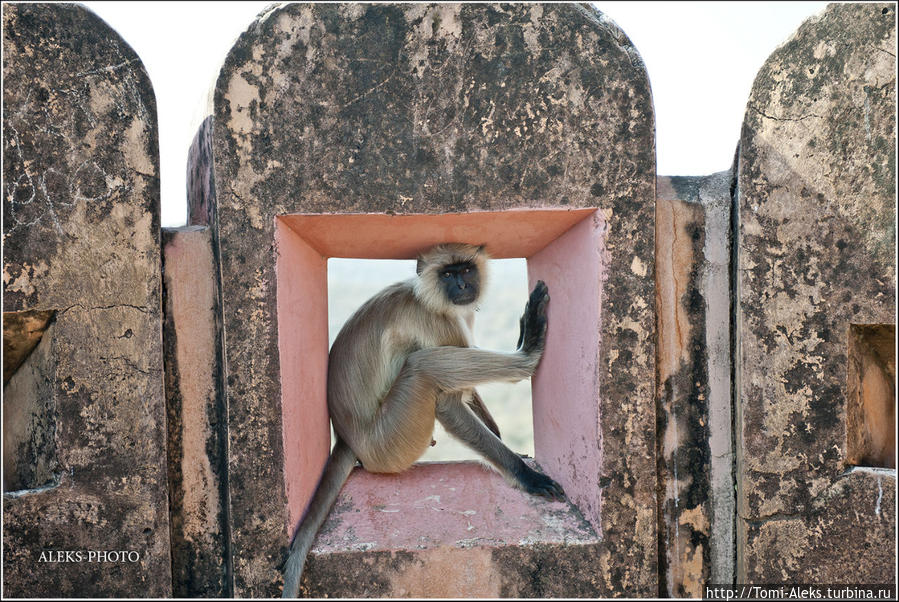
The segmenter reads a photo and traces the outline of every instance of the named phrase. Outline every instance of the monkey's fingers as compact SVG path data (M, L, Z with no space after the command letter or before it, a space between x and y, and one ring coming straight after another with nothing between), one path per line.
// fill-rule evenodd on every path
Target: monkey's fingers
M524 314L520 317L520 335L518 341L516 345L516 349L521 349L523 341L524 341L526 326L525 322L525 318L527 314L527 310L528 306L526 305Z
M526 312L531 311L536 317L545 318L548 303L550 298L546 284L542 280L537 282L534 289L531 294L526 308Z
M548 289L543 281L538 281L530 296L521 322L522 332L520 349L526 353L542 353L544 347L547 327L547 318L546 311L549 298Z
M544 281L538 280L535 286L530 295L529 302L536 303L542 297L548 294L548 288Z
M537 312L541 314L545 314L547 305L550 299L548 288L542 280L538 281L532 294L532 299L536 294L538 297Z
M529 469L525 474L520 476L520 482L522 487L527 493L559 501L563 500L565 495L561 486L551 478L537 471Z
M532 308L537 306L545 296L548 296L548 289L545 283L541 280L536 283L536 284L529 296L524 309L524 316L528 315Z
M548 477L546 477L549 482L545 485L543 493L537 494L543 497L557 501L564 501L565 495L563 488L556 482Z

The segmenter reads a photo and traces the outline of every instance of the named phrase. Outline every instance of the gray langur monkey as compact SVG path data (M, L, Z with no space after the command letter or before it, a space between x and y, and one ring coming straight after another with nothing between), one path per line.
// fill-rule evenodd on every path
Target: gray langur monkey
M541 280L531 293L520 321L520 334L516 352L496 352L471 347L474 313L486 276L487 255L482 246L448 242L434 247L419 256L415 278L389 286L362 305L343 327L333 343L328 360L327 404L337 439L315 493L293 539L284 571L283 597L297 597L306 554L358 458L367 471L393 474L409 468L431 444L436 417L448 432L481 454L508 482L531 494L561 500L563 489L549 477L534 470L500 441L498 428L474 387L491 381L515 382L532 376L543 354L547 324L546 309L550 294Z

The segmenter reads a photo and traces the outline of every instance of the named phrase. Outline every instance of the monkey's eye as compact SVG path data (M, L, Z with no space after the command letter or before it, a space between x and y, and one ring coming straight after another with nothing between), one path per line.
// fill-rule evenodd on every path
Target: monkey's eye
M441 275L441 277L445 279L449 279L451 277L451 273L449 272L443 272Z
M467 274L472 270L468 267L467 267L463 269L463 273L466 274Z

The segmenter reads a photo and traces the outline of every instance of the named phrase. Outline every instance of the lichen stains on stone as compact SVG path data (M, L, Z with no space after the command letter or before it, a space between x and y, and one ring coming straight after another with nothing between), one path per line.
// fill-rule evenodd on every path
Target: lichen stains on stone
M741 138L739 185L740 210L739 270L742 390L738 400L743 418L739 441L743 448L741 510L745 526L743 576L748 581L785 581L796 575L828 582L860 582L862 575L847 575L848 554L871 559L872 574L881 574L889 551L876 545L861 550L848 542L880 541L869 521L874 509L861 504L848 515L838 513L844 502L821 501L845 471L845 452L848 332L850 323L891 323L895 310L895 55L887 49L896 47L895 6L890 4L833 4L818 18L807 21L789 41L771 56L754 83ZM896 529L894 514L886 528ZM821 558L813 568L809 563L813 556Z
M857 223L868 250L886 266L896 266L889 253L894 235L895 167L890 141L895 138L891 107L895 105L895 57L888 49L896 47L896 36L892 11L881 15L879 5L859 6L843 5L828 10L820 19L803 25L790 41L772 55L769 64L777 68L761 70L754 84L744 127L757 133L755 144L769 145L777 152L766 152L761 166L767 180L776 185L791 174L783 166L794 161L801 162L803 173L813 176L810 187L828 199L851 198L854 203L827 203L839 216ZM843 24L851 19L858 24L848 30ZM849 159L832 164L834 157Z
M171 593L164 445L164 401L162 387L158 165L155 102L148 76L133 51L93 13L72 4L4 4L4 209L4 307L9 311L55 308L52 344L53 372L42 379L46 400L54 399L56 453L60 470L58 486L4 500L5 591L14 595L118 596L138 582L148 595L163 597ZM139 549L142 560L105 573L85 564L53 565L53 572L34 560L41 549L88 549L102 541L111 549Z
M155 123L151 128L152 90L140 63L109 46L98 59L110 61L107 70L68 53L87 41L75 42L67 32L81 28L76 12L60 7L59 22L47 24L30 9L4 11L7 61L28 60L30 71L7 70L4 77L5 113L4 182L14 183L4 204L5 281L16 281L31 258L54 253L56 244L72 245L73 240L90 243L78 226L80 211L90 221L106 220L115 201L131 198L147 204L146 186L158 186ZM123 111L134 114L131 128L105 127ZM54 62L29 47L38 38L44 48L56 47ZM25 296L14 295L15 287L5 293L7 302L25 302ZM23 229L42 232L41 236L16 236ZM131 157L126 175L119 174L125 156ZM69 67L58 73L60 60L73 60ZM59 264L46 264L48 268L58 272ZM49 157L60 157L60 161L48 162ZM137 210L148 211L152 207L145 205ZM66 306L62 299L54 305ZM23 51L27 58L16 55ZM117 152L124 146L126 153Z
M242 72L234 76L231 80L228 91L225 97L230 104L231 110L231 119L229 123L230 128L237 136L246 136L251 133L253 128L252 111L254 104L258 105L260 101L260 95L258 86L251 84ZM249 153L253 147L247 143L245 151Z
M259 27L264 30L270 22L279 24L264 34L274 36L275 58L251 85L271 93L259 102L259 110L299 116L306 129L326 127L319 138L284 136L292 127L267 137L278 146L287 145L297 165L309 173L300 180L323 185L331 197L346 202L362 190L375 199L382 189L385 199L452 194L449 198L465 197L472 183L459 172L472 159L484 167L501 160L492 170L531 189L548 179L572 172L573 164L564 167L558 160L572 161L573 152L537 153L550 137L569 146L574 115L594 120L610 110L598 94L615 94L615 104L632 100L604 87L614 63L605 55L603 70L570 58L558 64L541 59L543 50L529 49L523 40L522 27L536 28L533 11L504 14L490 34L474 21L480 11L463 6L413 7L405 14L386 7L368 7L364 15L341 25L351 31L345 38L334 39L326 23L337 23L341 14L337 8L288 8ZM237 119L230 129L240 137L251 131L244 106L256 98L253 92L242 102L234 101L249 84L239 82L251 65L253 52L239 43L229 60L238 60L222 99L230 103L228 119ZM510 135L530 142L516 154L547 157L536 162L501 158L510 151L486 153L465 146L473 134L500 147ZM412 170L401 182L383 183L376 154L401 158ZM410 106L394 105L390 98L408 89L410 76L421 89ZM596 43L597 36L560 27L575 48ZM525 68L539 74L537 88L524 88L510 75ZM301 70L289 64L284 49L303 46ZM648 113L644 110L627 110L619 119L628 124ZM541 28L560 19L555 10L542 14ZM477 194L477 205L488 209L491 195ZM317 89L327 93L315 102L300 100L317 96ZM370 132L363 141L357 138L360 131ZM410 177L422 168L426 177ZM352 187L354 194L335 194ZM291 89L303 85L303 94ZM585 139L576 144L596 144Z
M661 181L665 189L657 199L656 216L656 297L658 338L657 447L659 522L660 591L672 596L701 596L701 585L708 580L710 567L710 478L708 345L706 339L706 301L703 296L705 260L705 209L699 202L699 182L687 182L681 179L667 178Z
M151 155L147 145L147 123L139 118L134 118L125 134L127 143L124 149L126 164L129 168L141 174L153 176L157 170L154 164L158 158ZM98 190L86 199L100 197L102 191ZM101 172L100 168L94 162L93 167L96 172Z
M869 583L890 582L895 567L892 546L895 536L895 519L878 513L878 499L882 509L895 502L895 477L881 475L874 472L853 471L836 480L800 513L747 522L746 576L768 582L785 582L799 573L816 582Z

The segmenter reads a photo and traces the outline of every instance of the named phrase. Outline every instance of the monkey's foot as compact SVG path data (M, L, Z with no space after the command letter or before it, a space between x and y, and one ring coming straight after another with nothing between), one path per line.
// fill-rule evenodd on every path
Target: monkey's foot
M546 284L541 279L536 285L530 296L520 321L520 335L518 347L523 352L529 354L537 353L541 354L544 348L547 326L546 310L550 298Z
M523 490L530 494L559 501L563 500L565 495L563 489L559 484L549 477L526 466L526 470L519 475L519 482Z

